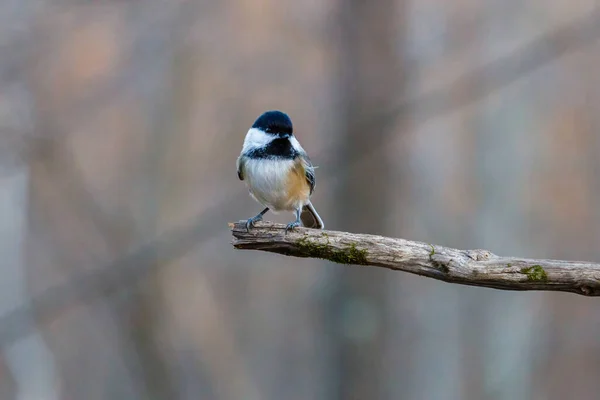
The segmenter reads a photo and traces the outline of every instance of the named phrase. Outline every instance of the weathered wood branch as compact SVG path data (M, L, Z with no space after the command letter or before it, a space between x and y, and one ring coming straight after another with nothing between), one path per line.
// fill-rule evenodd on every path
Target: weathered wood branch
M508 290L538 290L570 292L588 296L600 296L600 264L588 262L501 257L486 250L460 250L426 243L372 235L333 231L298 228L285 234L285 225L266 222L259 223L247 233L244 220L230 225L234 239L232 243L235 248L242 249L260 250L298 257L319 258L345 264L380 267L403 271L452 283Z

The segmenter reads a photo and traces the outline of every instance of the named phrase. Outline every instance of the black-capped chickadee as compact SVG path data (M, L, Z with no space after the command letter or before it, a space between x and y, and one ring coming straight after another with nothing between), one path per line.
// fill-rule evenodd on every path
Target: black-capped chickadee
M293 134L293 127L290 118L284 113L280 111L267 111L258 117L246 135L241 153L237 160L237 173L240 180L244 180L252 197L267 208L254 217L247 220L246 226L248 230L257 222L261 220L266 211L293 211L297 219L287 225L286 232L300 225L310 228L323 229L324 223L309 200L315 186L315 179L314 168L307 154Z

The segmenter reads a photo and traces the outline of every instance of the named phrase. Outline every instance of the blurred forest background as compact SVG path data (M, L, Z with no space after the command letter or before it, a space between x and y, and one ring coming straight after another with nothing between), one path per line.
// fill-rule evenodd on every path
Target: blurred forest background
M502 255L600 261L600 9L596 0L508 0L255 1L156 0L2 0L0 12L0 399L36 400L155 399L593 399L600 393L600 308L595 300L570 294L506 292L454 285L382 269L367 269L232 249L227 222L249 218L260 210L235 175L235 162L247 129L263 110L280 109L290 114L298 137L318 168L314 202L329 229L375 233L466 249L483 248ZM289 222L292 214L267 217Z

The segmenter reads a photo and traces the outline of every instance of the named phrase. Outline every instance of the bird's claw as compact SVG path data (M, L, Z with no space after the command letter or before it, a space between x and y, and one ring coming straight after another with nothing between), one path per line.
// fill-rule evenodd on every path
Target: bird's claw
M262 220L262 216L255 216L257 217L250 218L247 220L246 225L247 232L249 232L251 228L253 228L254 227L256 222L258 222Z
M287 233L289 231L294 229L295 228L300 226L300 222L298 221L294 221L289 223L288 223L285 229L285 233Z

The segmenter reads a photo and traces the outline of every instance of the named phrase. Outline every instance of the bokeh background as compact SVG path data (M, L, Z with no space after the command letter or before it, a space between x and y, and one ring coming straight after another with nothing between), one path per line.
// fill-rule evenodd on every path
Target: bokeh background
M595 399L600 391L600 307L596 300L571 294L507 292L454 285L383 269L354 267L233 249L227 223L250 217L260 210L235 175L235 162L247 130L258 115L268 109L283 109L293 118L296 134L319 168L313 201L330 229L381 234L466 249L483 248L502 255L600 261L600 9L596 0L513 0L250 1L166 0L1 0L0 17L0 399L36 400L155 399L507 399ZM284 223L293 216L268 214L268 218Z

